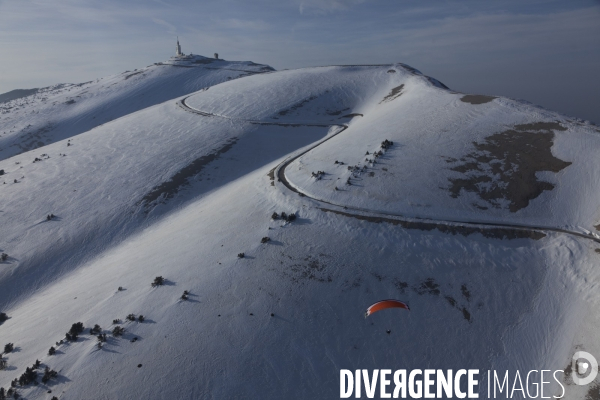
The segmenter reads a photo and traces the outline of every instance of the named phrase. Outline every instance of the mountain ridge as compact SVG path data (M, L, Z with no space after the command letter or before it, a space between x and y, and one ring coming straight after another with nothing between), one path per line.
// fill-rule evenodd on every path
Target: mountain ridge
M564 369L576 347L596 354L600 349L594 336L599 326L595 241L554 231L512 236L462 228L436 229L423 225L422 217L484 217L497 224L546 222L549 227L591 233L599 219L595 195L600 168L594 158L600 139L592 127L583 126L559 114L501 97L490 99L454 92L400 63L381 66L337 66L252 74L233 80L220 70L221 83L141 109L64 139L0 160L2 209L0 221L6 233L0 240L0 250L10 257L0 265L0 310L10 317L0 327L0 338L17 346L19 351L5 355L10 370L0 372L0 386L5 387L37 359L59 373L50 383L17 388L28 399L47 398L49 389L63 399L164 398L339 398L339 369L444 369L479 368L484 383L486 370ZM539 170L533 177L553 185L515 212L506 197L498 196L497 207L477 208L488 200L464 185L453 198L451 179L490 179L477 189L504 193L503 173L515 179L528 160L510 158L529 146L570 164L559 170ZM409 303L411 311L383 311L364 319L366 306L385 298L399 298ZM418 223L402 224L354 211L358 209L406 213ZM508 129L524 142L496 155L488 149ZM77 341L63 341L70 326L80 320L86 329ZM590 388L566 384L567 396L584 399ZM102 343L88 332L96 323L109 339ZM118 75L118 82L134 82L140 75ZM324 209L320 200L337 202L336 209ZM129 314L144 315L144 322L127 320ZM538 134L552 131L551 145ZM117 325L126 329L122 336L112 333ZM293 221L280 218L283 213L296 215ZM56 355L47 355L50 346L56 346ZM284 186L283 176L297 192ZM151 285L161 276L164 285ZM561 393L556 384L550 392Z

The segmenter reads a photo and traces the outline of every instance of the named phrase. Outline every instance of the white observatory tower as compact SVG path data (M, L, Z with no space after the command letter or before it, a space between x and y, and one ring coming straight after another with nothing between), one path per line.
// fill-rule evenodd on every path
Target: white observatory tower
M177 38L176 51L176 56L181 57L184 55L181 51L181 47L178 40L178 36Z

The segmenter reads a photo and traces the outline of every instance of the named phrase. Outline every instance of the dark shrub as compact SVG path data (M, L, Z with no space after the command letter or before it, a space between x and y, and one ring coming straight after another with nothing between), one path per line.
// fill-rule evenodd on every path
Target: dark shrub
M59 375L58 374L56 371L52 370L48 367L46 367L44 373L43 378L42 376L42 381L44 384L48 382L50 379L55 378Z
M13 351L14 349L14 344L12 343L7 343L4 347L4 353L9 353Z
M156 277L155 277L154 281L151 285L152 287L156 287L164 284L164 278L162 276L158 276Z
M279 214L276 212L274 212L271 217L274 221L275 220L279 219Z
M24 386L28 385L29 384L37 382L37 373L32 369L28 367L27 366L25 373L24 373L20 376L18 381L19 385Z
M240 258L244 258L245 256L245 254L243 253L238 253L237 257Z
M0 256L0 262L5 262L8 258L8 254L4 253L1 253Z
M77 341L78 335L83 332L84 328L83 323L79 322L73 324L70 329L69 332L67 332L65 336L68 341Z
M144 322L145 319L143 315L139 315L138 320L140 323Z
M121 320L119 319L115 319L111 322L114 324L118 324L121 323Z
M48 355L54 355L56 353L56 349L53 347L51 347L48 352Z
M264 243L262 244L269 242L270 240L270 238L268 237L264 237L261 239L261 243Z
M125 318L130 321L134 321L136 320L136 316L134 314L130 314Z
M93 335L99 334L102 330L100 326L97 324L95 324L93 328L90 328L90 334Z
M7 320L8 318L7 314L2 312L0 314L0 324Z
M124 332L124 328L120 327L121 326L116 326L113 330L112 332L113 336L117 337L122 335Z
M84 328L83 324L82 322L78 322L73 324L69 331L69 333L77 335L83 332Z

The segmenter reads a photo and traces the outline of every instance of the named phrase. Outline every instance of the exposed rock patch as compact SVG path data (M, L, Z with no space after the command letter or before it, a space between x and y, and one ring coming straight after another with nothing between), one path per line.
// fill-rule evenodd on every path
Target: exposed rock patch
M478 95L466 95L459 99L463 102L468 103L475 105L484 104L490 102L496 98L496 97L492 96Z
M393 88L388 95L387 94L379 104L391 101L399 97L402 93L402 89L404 88L404 84L402 84L398 86Z
M215 160L228 151L235 145L238 139L232 139L222 147L211 154L197 158L189 164L181 169L167 181L156 186L148 193L143 197L140 203L145 203L146 211L148 211L150 204L160 199L163 203L172 198L184 187L189 185L189 178L198 174L203 170L206 165Z
M316 96L310 96L310 97L294 105L287 109L282 110L278 113L280 116L284 116L291 112L295 111L300 108L301 108L306 104L311 101L317 98Z
M536 176L536 172L547 171L556 173L572 164L554 157L551 150L554 138L554 130L567 130L558 123L554 122L540 122L530 124L518 125L511 129L489 136L482 142L472 142L475 150L460 159L457 165L449 169L466 175L460 178L449 178L451 185L449 189L452 197L457 198L463 190L476 193L480 199L496 208L504 208L508 203L508 208L512 213L528 206L530 200L537 198L544 190L553 190L554 184L539 180Z

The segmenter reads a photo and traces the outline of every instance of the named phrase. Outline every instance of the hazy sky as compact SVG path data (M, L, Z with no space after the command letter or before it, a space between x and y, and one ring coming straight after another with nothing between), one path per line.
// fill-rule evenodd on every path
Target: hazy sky
M19 88L40 87L62 82L76 83L145 66L174 55L176 34L180 39L184 52L211 56L215 52L229 60L249 60L270 65L277 69L334 64L406 63L441 81L454 90L465 92L501 95L527 100L553 110L600 123L600 0L236 0L119 0L0 0L0 93Z

